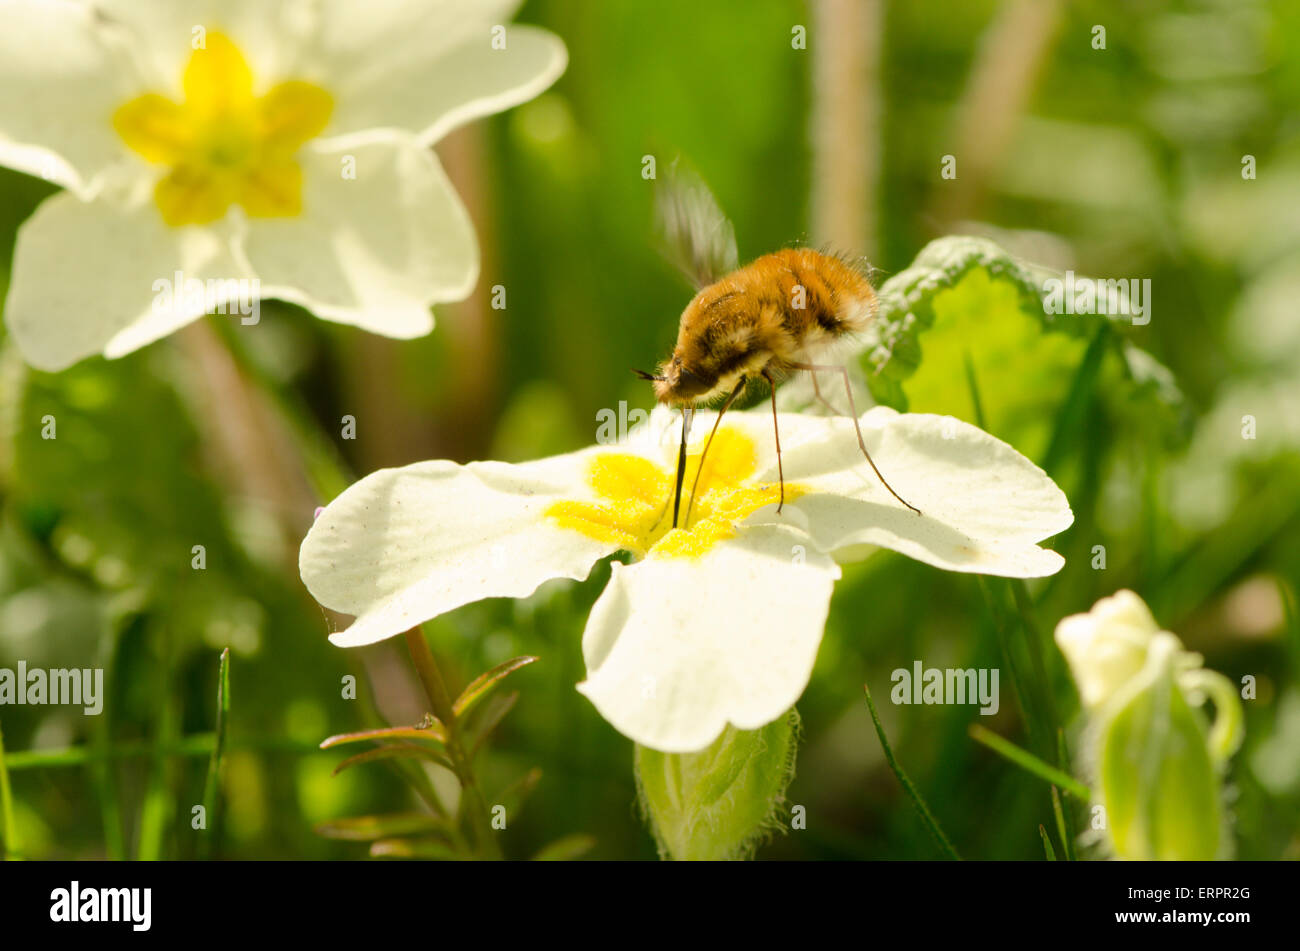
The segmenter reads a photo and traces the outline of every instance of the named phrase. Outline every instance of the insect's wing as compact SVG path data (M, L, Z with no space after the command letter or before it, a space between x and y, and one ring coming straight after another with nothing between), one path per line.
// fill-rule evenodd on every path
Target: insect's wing
M712 193L699 175L676 161L656 190L656 224L663 253L686 277L696 288L703 288L738 268L738 256L733 225L720 208Z

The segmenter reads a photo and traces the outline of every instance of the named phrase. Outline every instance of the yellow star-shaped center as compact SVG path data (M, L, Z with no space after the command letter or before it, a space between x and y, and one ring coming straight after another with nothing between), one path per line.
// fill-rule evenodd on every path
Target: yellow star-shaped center
M170 167L154 187L154 198L165 222L171 226L206 224L222 219L233 204L239 204L251 217L292 217L302 209L302 171L295 158L301 146L324 130L333 109L333 99L322 87L293 79L279 83L260 96L254 96L252 71L238 47L221 32L208 32L204 48L194 50L182 76L184 100L179 103L157 93L144 94L121 105L112 116L113 127L129 147L149 162Z
M558 501L549 506L545 515L555 523L597 540L618 545L638 556L697 558L721 541L735 535L735 525L760 507L780 501L780 484L754 482L757 456L753 439L734 428L721 428L715 436L700 476L693 503L689 493L700 466L700 452L688 454L682 501L681 527L673 529L671 513L676 472L668 470L641 456L615 452L596 454L588 465L587 482L598 498L594 501ZM786 503L808 493L806 488L787 482L785 486Z

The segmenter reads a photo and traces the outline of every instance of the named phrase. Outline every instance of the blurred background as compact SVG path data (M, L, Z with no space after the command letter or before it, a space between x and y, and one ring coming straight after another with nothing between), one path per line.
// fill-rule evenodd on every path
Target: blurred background
M332 624L297 579L296 547L320 500L294 446L296 428L317 427L315 451L359 474L429 458L522 460L594 443L600 410L650 407L650 388L630 375L669 352L690 291L655 249L646 155L663 171L679 154L699 170L733 220L743 261L788 244L829 245L868 257L884 281L941 234L983 234L1022 258L1061 272L1152 280L1151 322L1128 336L1169 368L1182 398L1176 414L1101 370L1086 400L1071 388L1089 341L1020 324L990 293L984 320L940 319L920 369L903 385L912 409L976 418L957 352L969 353L979 374L985 426L1047 468L1070 498L1077 522L1055 541L1068 567L1029 589L1040 634L1123 586L1140 592L1162 623L1234 681L1254 676L1243 747L1228 777L1238 858L1300 858L1300 626L1295 609L1300 552L1300 6L1280 0L1086 0L606 3L529 0L518 18L553 30L569 45L569 71L539 99L450 135L437 149L475 221L484 261L477 291L465 304L437 308L438 328L425 340L394 342L269 303L256 329L217 316L120 361L91 360L57 376L27 370L10 345L0 355L0 667L106 667L109 692L102 717L59 707L0 708L20 855L39 858L355 858L366 844L327 838L316 827L339 817L417 809L407 784L379 763L330 776L344 755L315 748L329 734L420 719L424 703L400 640L348 652L325 641ZM805 735L789 800L807 807L807 829L774 838L759 858L927 859L939 854L883 759L861 692L870 684L896 753L965 857L1042 859L1038 824L1054 827L1047 787L970 740L972 721L1029 746L1015 703L983 719L973 707L890 705L890 671L921 658L927 666L999 666L997 608L1010 593L885 552L844 570L813 679L799 705ZM541 660L510 677L521 699L477 765L488 795L540 767L538 787L504 835L507 854L521 857L566 834L593 836L592 858L654 858L654 843L637 813L631 746L580 696L582 627L610 569L601 564L586 583L551 582L531 599L473 604L425 626L454 690L490 665L526 652ZM220 649L231 648L231 713L221 815L214 836L193 833L189 815L203 795ZM15 229L50 189L41 181L0 170L0 291L7 278ZM1063 723L1075 723L1078 703L1059 654L1049 650L1047 687ZM45 415L58 419L58 454L40 436ZM191 548L202 544L207 568L191 569ZM356 417L356 439L342 439L343 416ZM941 177L943 156L956 156L956 178ZM345 676L358 678L357 700L343 698Z

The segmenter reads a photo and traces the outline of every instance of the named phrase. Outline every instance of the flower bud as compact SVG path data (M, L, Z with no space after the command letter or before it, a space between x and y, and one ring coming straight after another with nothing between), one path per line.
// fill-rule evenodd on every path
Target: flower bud
M1095 773L1096 793L1104 810L1106 839L1117 858L1144 860L1209 860L1228 853L1221 788L1223 766L1241 742L1241 706L1232 684L1223 675L1204 669L1200 655L1186 651L1176 635L1160 630L1145 603L1129 590L1099 601L1091 612L1066 618L1057 627L1055 637L1070 665L1090 720L1084 742L1086 763ZM1212 724L1201 708L1207 698L1213 700L1215 716Z
M699 753L667 754L637 745L635 755L636 773L642 807L656 837L661 857L682 860L725 860L747 858L766 835L777 827L776 814L793 773L800 718L793 708L788 714L756 731L742 731L729 724L719 738Z
M1063 619L1056 629L1055 638L1070 664L1084 705L1091 710L1099 707L1121 686L1143 668L1152 638L1159 629L1146 604L1133 591L1123 590L1109 598L1102 598L1089 613L1074 615Z

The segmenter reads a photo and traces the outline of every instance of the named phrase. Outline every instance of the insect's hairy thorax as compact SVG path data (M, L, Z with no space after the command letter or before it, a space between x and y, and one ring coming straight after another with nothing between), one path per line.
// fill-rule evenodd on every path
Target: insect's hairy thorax
M839 259L806 249L789 249L766 255L701 291L683 313L673 359L697 379L695 398L708 399L725 390L741 375L752 376L768 368L780 372L786 363L805 359L822 347L864 328L874 312L874 294L867 279L855 268Z

